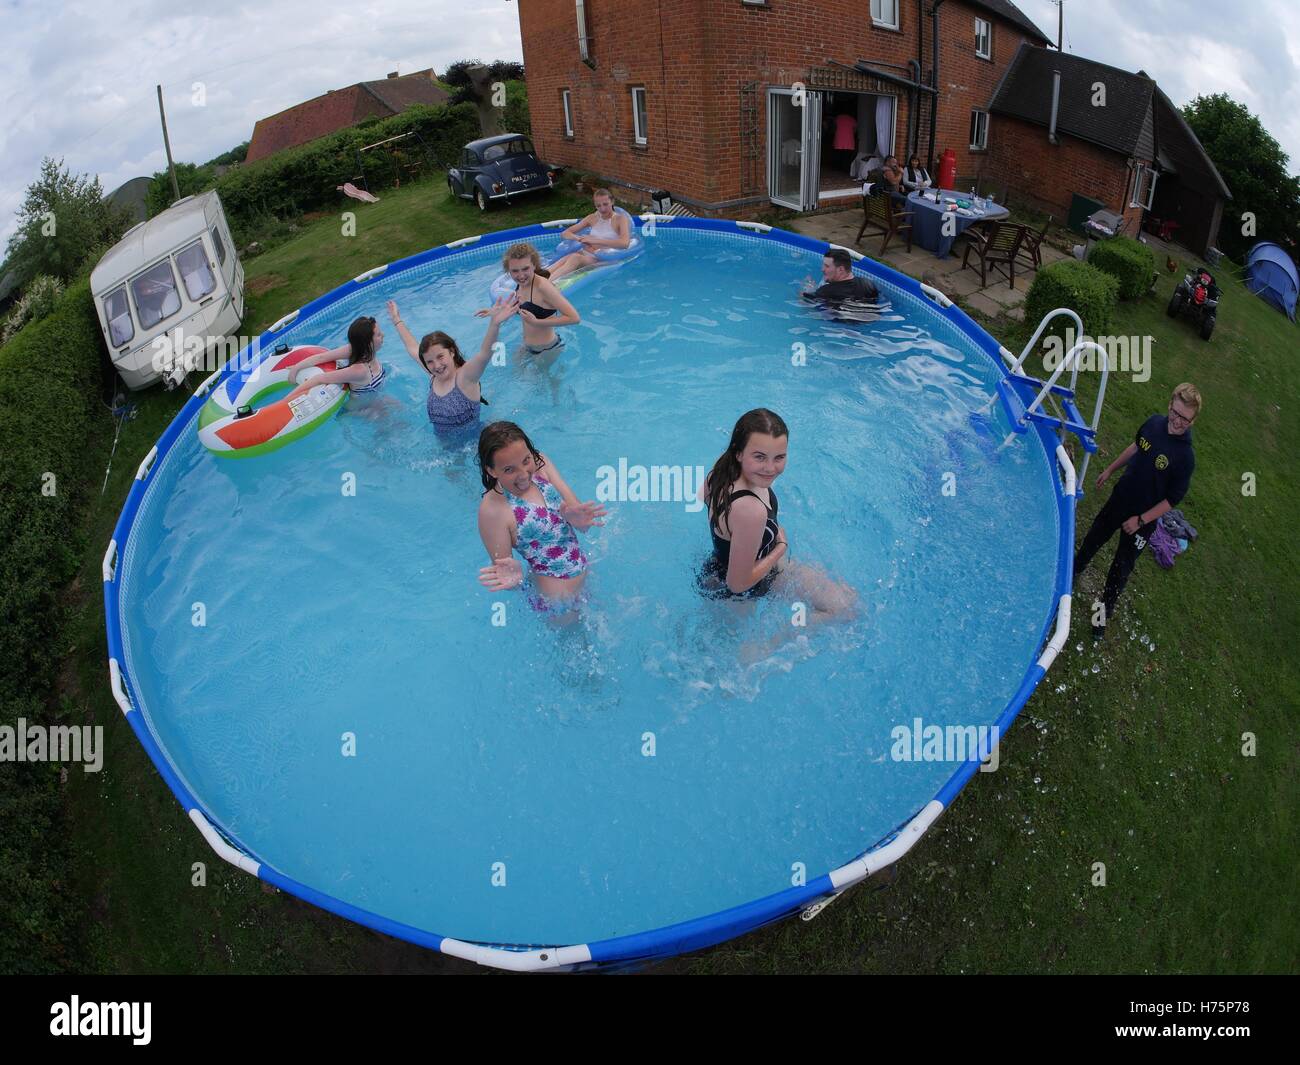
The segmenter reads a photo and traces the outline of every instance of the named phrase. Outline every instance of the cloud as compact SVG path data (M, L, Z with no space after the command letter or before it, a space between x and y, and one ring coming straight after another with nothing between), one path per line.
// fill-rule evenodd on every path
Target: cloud
M250 138L255 121L333 88L431 66L440 71L462 57L521 59L517 7L497 0L392 0L336 8L305 0L225 7L213 14L198 14L169 0L124 0L110 4L5 5L6 63L0 70L0 96L6 119L0 134L0 249L16 229L14 216L45 155L63 159L72 171L99 176L107 192L134 176L150 174L165 167L155 85L162 83L174 158L199 164ZM203 107L193 103L195 82L202 82L207 95Z

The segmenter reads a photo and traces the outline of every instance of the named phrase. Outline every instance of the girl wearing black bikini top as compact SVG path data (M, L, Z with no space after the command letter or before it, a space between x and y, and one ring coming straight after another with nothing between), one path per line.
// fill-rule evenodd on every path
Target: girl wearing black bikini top
M503 267L516 283L520 301L518 314L523 323L523 341L530 351L537 353L559 347L562 342L555 332L555 326L579 324L581 320L579 315L550 279L549 273L541 264L539 252L530 244L522 243L511 247L503 258ZM490 309L482 309L475 316L483 317L490 313Z
M807 622L847 619L856 612L856 590L810 565L789 559L789 536L778 520L778 501L772 485L786 468L789 432L782 418L770 409L760 408L745 413L734 427L727 449L717 460L700 493L707 506L714 549L698 582L703 593L715 598L763 596L774 587L811 607Z
M770 589L788 549L788 540L777 520L778 502L771 485L785 468L788 430L782 419L770 410L760 408L747 413L735 424L729 445L706 479L702 494L708 510L714 552L706 565L701 587L716 594L763 595Z

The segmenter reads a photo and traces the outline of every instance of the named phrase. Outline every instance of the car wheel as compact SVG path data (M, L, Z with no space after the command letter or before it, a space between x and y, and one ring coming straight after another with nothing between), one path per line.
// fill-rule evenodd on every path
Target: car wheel
M1202 323L1201 330L1201 335L1202 339L1208 341L1210 338L1214 328L1216 320L1214 316L1207 316Z
M1181 310L1184 301L1181 292L1175 291L1171 298L1167 308L1167 315L1172 318L1177 316Z
M476 204L481 212L487 212L490 208L490 202L487 196L481 187L476 187L474 194L474 200Z

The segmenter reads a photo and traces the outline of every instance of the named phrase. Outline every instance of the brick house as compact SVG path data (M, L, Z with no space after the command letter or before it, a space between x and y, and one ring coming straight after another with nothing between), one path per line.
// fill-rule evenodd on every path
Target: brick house
M641 196L662 188L699 213L744 216L777 204L807 210L857 196L854 161L917 152L934 173L933 158L951 148L963 179L981 171L989 143L988 102L1020 46L1048 43L1042 32L1009 0L663 0L651 8L633 0L518 0L533 139L542 158L596 174L603 181ZM836 149L836 132L853 147Z
M1177 109L1145 72L1131 73L1077 56L1025 45L1015 55L988 105L995 127L982 171L984 177L1065 221L1090 213L1098 203L1123 214L1127 235L1137 235L1146 215L1175 224L1173 238L1201 255L1216 241L1225 200L1231 198L1226 185ZM1054 120L1052 104L1054 92L1058 102Z
M252 163L282 150L304 144L372 117L388 118L416 104L445 104L450 95L437 83L433 68L403 76L391 72L386 79L359 83L341 89L333 90L258 121L255 125L245 162Z

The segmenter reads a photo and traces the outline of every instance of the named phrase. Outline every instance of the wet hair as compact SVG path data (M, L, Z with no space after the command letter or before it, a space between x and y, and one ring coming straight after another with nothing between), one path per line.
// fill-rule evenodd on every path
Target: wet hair
M829 259L838 267L842 269L852 270L853 261L848 251L842 248L831 248L826 252L824 257Z
M521 440L530 452L538 470L545 466L545 461L526 434L517 424L507 421L496 421L488 424L481 431L478 444L478 462L485 495L497 487L497 479L489 473L489 467L494 464L494 456L500 449Z
M602 187L594 189L592 196L593 200L599 196L604 196L613 201L613 193L608 188Z
M418 358L428 373L432 374L425 356L427 351L434 345L442 346L451 352L454 364L458 368L465 364L465 360L456 341L444 331L434 331L421 338L418 349ZM490 405L487 399L481 393L479 401L481 405Z
M347 338L351 350L349 358L351 364L369 362L374 355L373 344L374 333L376 325L376 319L372 317L360 317L353 321L348 329Z
M518 243L510 247L503 257L502 266L504 270L509 271L509 261L519 259L530 259L533 265L535 274L545 278L550 278L550 272L542 266L540 255L537 249L528 243Z
M731 486L740 478L742 470L738 455L744 451L752 434L763 433L777 438L790 436L786 424L775 412L765 408L758 408L747 412L735 423L728 447L715 463L707 479L707 503L713 526L720 529L727 517L731 504Z

